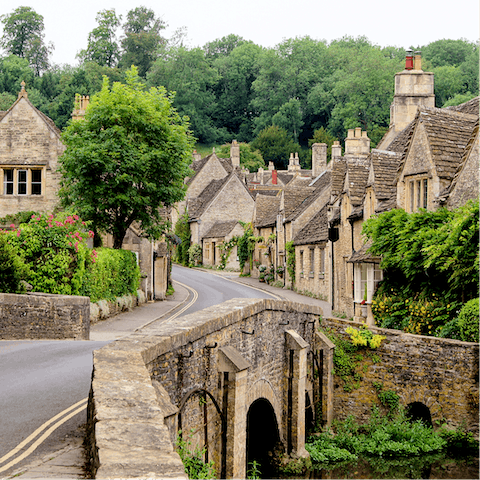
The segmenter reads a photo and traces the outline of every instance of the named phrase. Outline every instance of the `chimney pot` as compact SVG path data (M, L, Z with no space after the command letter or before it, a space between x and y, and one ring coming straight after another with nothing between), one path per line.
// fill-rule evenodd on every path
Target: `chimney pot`
M407 49L406 52L406 60L405 69L408 70L412 70L414 69L413 60L413 53L411 49Z

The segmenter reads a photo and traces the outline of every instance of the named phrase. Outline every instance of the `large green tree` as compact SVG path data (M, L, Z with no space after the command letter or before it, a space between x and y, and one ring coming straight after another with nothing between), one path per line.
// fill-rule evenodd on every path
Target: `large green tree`
M23 6L17 8L11 13L0 16L0 20L3 25L3 34L0 40L0 45L10 54L27 59L30 65L37 75L49 68L49 61L48 57L54 48L52 43L45 44L44 39L44 25L43 16L37 13L32 8Z
M141 6L127 12L127 19L123 26L124 31L124 35L121 40L122 51L123 49L120 65L122 67L129 68L132 64L138 68L140 77L144 77L151 66L158 56L159 48L167 42L161 35L160 31L166 28L165 24L161 19L156 17L154 11L143 6Z
M184 179L189 173L193 141L185 121L181 119L172 105L172 100L163 87L146 89L139 76L136 67L126 72L126 84L116 82L111 86L106 76L100 92L92 97L84 120L73 121L61 135L67 148L60 160L60 169L63 175L60 196L64 205L72 205L85 220L91 220L96 229L113 235L114 248L120 248L128 227L136 222L147 237L156 238L166 229L160 208L169 206L183 199L185 192Z
M116 66L120 56L120 49L117 42L116 33L121 21L121 16L117 16L114 9L109 10L103 10L97 13L96 20L98 24L89 34L87 49L79 52L78 57L85 62L91 61L103 66L112 67Z

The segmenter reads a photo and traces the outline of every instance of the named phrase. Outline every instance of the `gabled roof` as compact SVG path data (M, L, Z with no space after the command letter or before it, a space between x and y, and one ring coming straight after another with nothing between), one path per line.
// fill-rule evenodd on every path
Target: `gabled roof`
M347 261L349 263L380 263L382 257L375 256L367 252L370 247L372 243L365 243L358 251L354 252L351 256Z
M462 104L456 106L444 107L443 110L449 110L468 114L477 115L478 117L479 111L479 97L478 96Z
M51 131L60 139L61 132L55 124L49 117L39 110L31 103L26 94L26 92L22 95L21 91L17 99L8 110L4 112L0 112L0 122L11 112L22 99L27 102L27 103L38 115L44 122Z
M451 180L455 174L462 160L463 155L475 127L478 117L474 115L460 113L455 111L444 109L425 107L421 107L418 111L415 121L416 125L415 130L422 124L427 135L431 153L438 177ZM413 138L413 134L409 140L408 149L410 148Z
M337 157L332 160L331 186L331 196L334 198L338 196L343 192L344 184L345 177L347 169L347 163L344 157Z
M222 179L216 180L212 180L204 190L200 194L197 198L193 199L188 202L188 211L190 220L195 219L201 216L211 201L215 196L227 182L231 176L229 176Z
M225 237L233 231L238 222L236 219L231 221L219 222L215 223L205 235L203 235L203 238L214 238Z
M293 241L294 245L306 245L322 243L328 241L328 229L327 210L327 206L325 206L298 232Z
M255 227L260 228L275 225L279 211L281 199L280 195L274 197L261 194L256 196L255 209L255 216L254 223Z
M393 140L386 148L386 150L401 154L403 155L405 152L409 141L413 133L415 126L415 120L414 120L404 128Z
M284 201L283 203L284 207L284 218L287 219L291 217L299 205L303 202L312 194L315 189L312 187L299 187L289 187L284 189L284 195L283 193Z
M225 170L227 175L231 173L233 169L230 159L226 159L220 158L213 152L213 153L199 160L194 160L190 167L195 173L188 179L187 184L190 184L193 180L209 161L214 158L218 160Z
M324 171L322 175L318 176L315 181L310 183L308 188L313 188L313 190L302 202L298 204L289 216L284 219L287 221L291 221L298 217L308 206L312 204L325 189L330 187L331 181L331 171Z
M372 185L375 191L376 200L381 201L390 200L396 197L396 190L397 184L396 179L399 166L401 161L402 155L398 153L373 149L370 155L371 165L370 181L373 181Z
M369 164L365 158L358 158L353 161L349 159L347 163L347 172L345 178L345 185L344 190L348 191L348 195L352 206L359 206L362 204L369 175Z

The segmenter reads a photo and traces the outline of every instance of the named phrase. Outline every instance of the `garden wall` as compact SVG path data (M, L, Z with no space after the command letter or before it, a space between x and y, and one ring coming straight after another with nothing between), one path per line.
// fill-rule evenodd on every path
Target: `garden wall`
M30 339L34 340L45 339L62 339L89 340L90 326L90 297L60 295L40 293L14 294L0 293L0 340L13 340Z

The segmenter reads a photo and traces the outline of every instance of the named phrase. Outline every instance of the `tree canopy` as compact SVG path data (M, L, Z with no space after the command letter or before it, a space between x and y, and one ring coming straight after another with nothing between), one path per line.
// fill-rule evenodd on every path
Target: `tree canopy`
M161 214L162 207L167 207L183 199L185 192L184 179L189 173L193 140L188 129L188 123L180 117L172 105L172 99L163 87L146 89L139 76L136 68L132 67L126 74L126 85L115 81L112 86L105 76L100 92L92 97L84 119L71 122L61 135L67 149L60 159L60 168L63 178L60 194L63 205L72 205L84 219L92 221L98 231L113 234L115 248L120 248L128 228L135 222L148 238L157 238L164 231L165 223Z
M48 57L53 49L53 44L44 44L44 25L43 16L37 13L31 7L18 7L11 13L0 16L0 20L3 25L3 34L0 40L0 45L6 50L8 54L27 59L37 76L49 67L49 62Z

